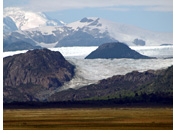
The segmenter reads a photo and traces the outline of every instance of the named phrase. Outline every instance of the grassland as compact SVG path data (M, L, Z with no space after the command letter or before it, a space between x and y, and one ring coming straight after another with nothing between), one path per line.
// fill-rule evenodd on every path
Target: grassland
M79 129L86 130L84 129L93 130L112 130L116 129L121 130L125 130L123 129L129 130L133 129L134 130L138 129L143 130L143 129L156 130L165 130L170 129L168 130L173 130L173 108L99 108L95 109L89 108L70 108L66 109L3 109L3 129L14 130L62 130L60 129L67 130L81 130Z

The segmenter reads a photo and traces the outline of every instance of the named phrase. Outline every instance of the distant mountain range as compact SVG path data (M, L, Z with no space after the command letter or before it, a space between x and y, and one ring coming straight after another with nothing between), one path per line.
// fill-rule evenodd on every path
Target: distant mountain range
M109 21L101 18L93 17L86 17L78 21L69 24L65 24L61 21L51 19L43 13L36 13L22 10L18 8L5 8L4 11L4 42L10 44L19 41L17 42L23 41L29 43L34 46L35 45L48 48L55 47L79 46L98 46L104 43L113 42L117 41L126 43L128 45L142 45L140 46L151 45L173 44L173 33L169 33L155 32L149 31L126 24L123 24Z

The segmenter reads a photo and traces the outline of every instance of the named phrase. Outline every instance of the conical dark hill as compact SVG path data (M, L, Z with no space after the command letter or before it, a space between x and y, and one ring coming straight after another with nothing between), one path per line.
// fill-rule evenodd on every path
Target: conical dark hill
M126 44L119 42L116 42L112 43L107 43L103 44L100 46L94 51L89 54L85 59L91 59L102 58L107 59L120 58L124 58L141 59L150 59L153 57L150 57L142 55L134 50L133 50L126 45Z

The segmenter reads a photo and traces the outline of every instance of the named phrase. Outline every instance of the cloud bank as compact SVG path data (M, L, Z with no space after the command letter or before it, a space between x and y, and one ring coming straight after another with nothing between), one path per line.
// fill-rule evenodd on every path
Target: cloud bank
M168 12L172 12L173 10L173 0L143 0L145 1L139 0L28 0L28 3L22 6L23 8L36 11L42 11L46 12L55 11L65 10L72 9L93 8L102 8L110 10L121 11L127 11L131 9L129 8L128 10L127 6L128 6L131 7L135 6L139 6L143 7L142 10L151 11L159 11L164 12L162 11ZM4 2L13 1L11 0L7 0ZM126 6L125 8L122 8L124 6ZM120 7L121 5L121 8L118 8Z

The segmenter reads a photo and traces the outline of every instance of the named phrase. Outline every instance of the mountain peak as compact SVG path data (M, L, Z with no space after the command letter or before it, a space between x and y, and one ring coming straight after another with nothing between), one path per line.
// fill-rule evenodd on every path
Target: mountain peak
M38 27L47 26L55 26L62 25L64 24L57 20L54 20L50 18L44 13L40 12L36 12L24 10L22 8L16 7L7 7L9 8L5 8L4 11L3 16L6 17L8 16L9 17L14 21L16 25L19 30L25 30Z

